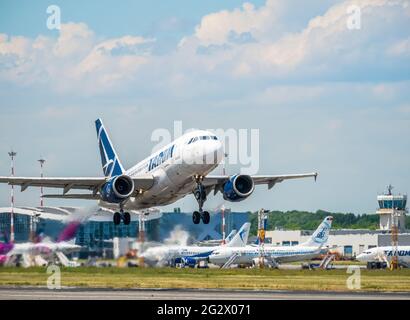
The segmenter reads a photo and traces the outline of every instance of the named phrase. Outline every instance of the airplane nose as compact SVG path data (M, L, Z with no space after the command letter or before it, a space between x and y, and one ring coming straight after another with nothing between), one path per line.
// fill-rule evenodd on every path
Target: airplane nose
M193 164L204 164L213 165L218 164L222 161L223 157L223 150L222 143L217 140L205 140L204 143L195 145L195 149L193 149Z
M214 141L215 146L214 144L213 150L215 161L216 159L215 163L218 164L223 160L224 156L224 152L222 143L218 140L219 141Z
M365 257L366 256L362 254L358 254L360 255L356 256L356 260L361 261L359 262L363 262L367 260Z

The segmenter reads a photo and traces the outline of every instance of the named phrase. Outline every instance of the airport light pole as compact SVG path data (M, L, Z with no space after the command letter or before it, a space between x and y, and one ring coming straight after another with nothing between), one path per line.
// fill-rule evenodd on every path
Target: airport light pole
M393 204L392 209L393 209L391 217L391 239L392 249L391 270L398 269L399 260L398 251L398 218L396 210Z
M138 234L140 245L141 250L144 250L145 234L145 213L144 211L140 211L138 215L138 222L139 230ZM139 257L139 266L142 267L144 266L144 256L143 258L140 254Z
M265 249L264 247L265 239L267 224L268 215L269 211L264 209L260 209L258 213L258 234L259 254L259 263L261 268L263 268L265 263L264 259L265 257Z
M41 157L40 158L38 161L40 164L40 177L43 178L43 169L44 163L47 161ZM41 185L40 190L40 207L42 207L44 206L43 193L43 188Z
M222 224L222 244L226 244L226 233L225 228L226 228L225 211L225 207L223 204L221 208Z
M14 186L12 183L11 188L11 206L10 225L10 242L14 242L15 238L14 229ZM12 150L8 153L11 159L11 175L13 178L15 174L14 165L14 160L17 154L17 153Z
M222 227L222 244L226 244L226 228L225 211L225 207L223 204L221 208ZM224 177L226 174L226 160L229 155L228 154L224 152L224 157L223 161L222 174Z

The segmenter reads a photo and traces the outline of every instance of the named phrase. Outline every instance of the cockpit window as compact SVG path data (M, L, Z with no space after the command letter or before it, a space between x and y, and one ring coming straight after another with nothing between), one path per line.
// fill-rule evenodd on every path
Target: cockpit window
M189 140L188 144L191 144L199 140L217 140L219 139L215 136L201 136L199 137L194 137Z
M189 144L191 144L197 141L198 141L198 137L193 137L193 139L192 137L188 143Z

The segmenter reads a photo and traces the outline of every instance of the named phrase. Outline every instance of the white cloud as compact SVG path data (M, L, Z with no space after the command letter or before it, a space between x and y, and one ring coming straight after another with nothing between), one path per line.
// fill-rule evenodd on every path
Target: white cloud
M361 0L345 1L331 7L320 16L312 17L299 32L286 32L286 20L283 15L288 4L283 0L268 0L260 8L246 2L240 8L212 13L204 16L191 35L182 39L175 50L162 55L156 55L150 50L156 40L138 36L126 35L116 38L101 39L84 23L64 23L57 39L41 36L34 39L0 35L0 80L21 85L42 84L59 92L71 92L91 94L115 92L119 88L135 87L136 83L161 89L176 95L192 95L195 90L206 92L219 87L216 82L235 86L236 81L251 80L298 81L317 79L321 81L362 78L374 79L374 74L379 72L381 77L388 71L403 80L403 60L397 62L394 58L398 55L408 60L410 48L408 34L403 35L402 26L407 25L410 11L407 0ZM362 14L362 30L347 30L346 22L349 15L347 8L352 4L360 6Z
M404 24L408 24L408 19L410 15L410 8L407 1L401 0L355 0L345 1L330 8L322 15L312 18L303 30L293 33L284 33L279 37L269 37L269 34L275 34L275 30L281 30L285 28L271 25L287 23L278 17L285 2L277 1L267 1L265 5L258 9L249 4L244 5L242 9L235 9L231 11L223 11L205 16L197 27L194 35L183 39L180 44L180 48L184 48L192 54L203 47L212 48L208 53L205 65L212 64L216 69L226 65L233 75L242 77L252 75L270 74L282 77L298 69L308 67L309 71L324 75L340 71L344 73L341 69L358 64L365 66L372 63L374 67L381 63L379 56L401 33L396 31ZM349 30L346 23L349 17L347 9L352 5L359 6L361 10L362 29L358 30ZM238 34L249 32L254 41L239 43L230 40L229 36L232 31ZM394 52L407 52L408 41L401 41L396 46ZM393 29L397 32L387 32Z
M85 23L71 23L62 24L61 27L59 36L56 43L53 44L53 53L58 57L67 57L71 55L77 55L81 56L91 49L95 40L94 32L89 29Z
M95 79L97 79L97 83L93 83L93 86L100 86L108 88L122 80L126 80L133 76L139 67L147 63L150 58L150 50L146 48L142 50L138 49L142 46L149 44L155 41L154 39L146 39L142 37L125 36L120 38L112 39L102 42L93 47L91 51L75 68L73 72L76 78L80 79L84 76L90 76Z
M250 34L257 39L259 39L268 33L272 33L275 29L275 23L283 5L282 1L271 0L267 0L266 4L257 10L254 5L248 2L243 3L242 8L235 9L231 11L224 10L216 13L212 13L203 17L200 24L196 27L195 36L199 41L200 45L208 46L211 45L221 45L229 41L229 37L233 34L240 35L246 33Z
M22 85L28 85L36 83L46 83L53 89L62 92L72 91L93 93L101 92L134 74L138 68L149 60L150 55L149 44L156 40L135 36L126 36L99 41L92 30L84 23L68 23L62 25L58 38L55 39L43 36L39 36L34 40L24 37L9 37L5 35L0 35L0 79Z

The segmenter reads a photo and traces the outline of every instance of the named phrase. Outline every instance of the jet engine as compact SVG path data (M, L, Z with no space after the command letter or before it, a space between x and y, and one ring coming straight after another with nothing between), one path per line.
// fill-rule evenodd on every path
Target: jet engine
M223 196L225 200L232 202L237 202L241 201L245 199L253 193L255 187L254 182L251 176L247 175L235 175L230 177L228 181L224 184L223 189Z
M124 175L114 177L105 183L101 189L101 195L103 200L110 203L121 203L124 199L128 198L133 194L134 190L134 182L128 175Z

